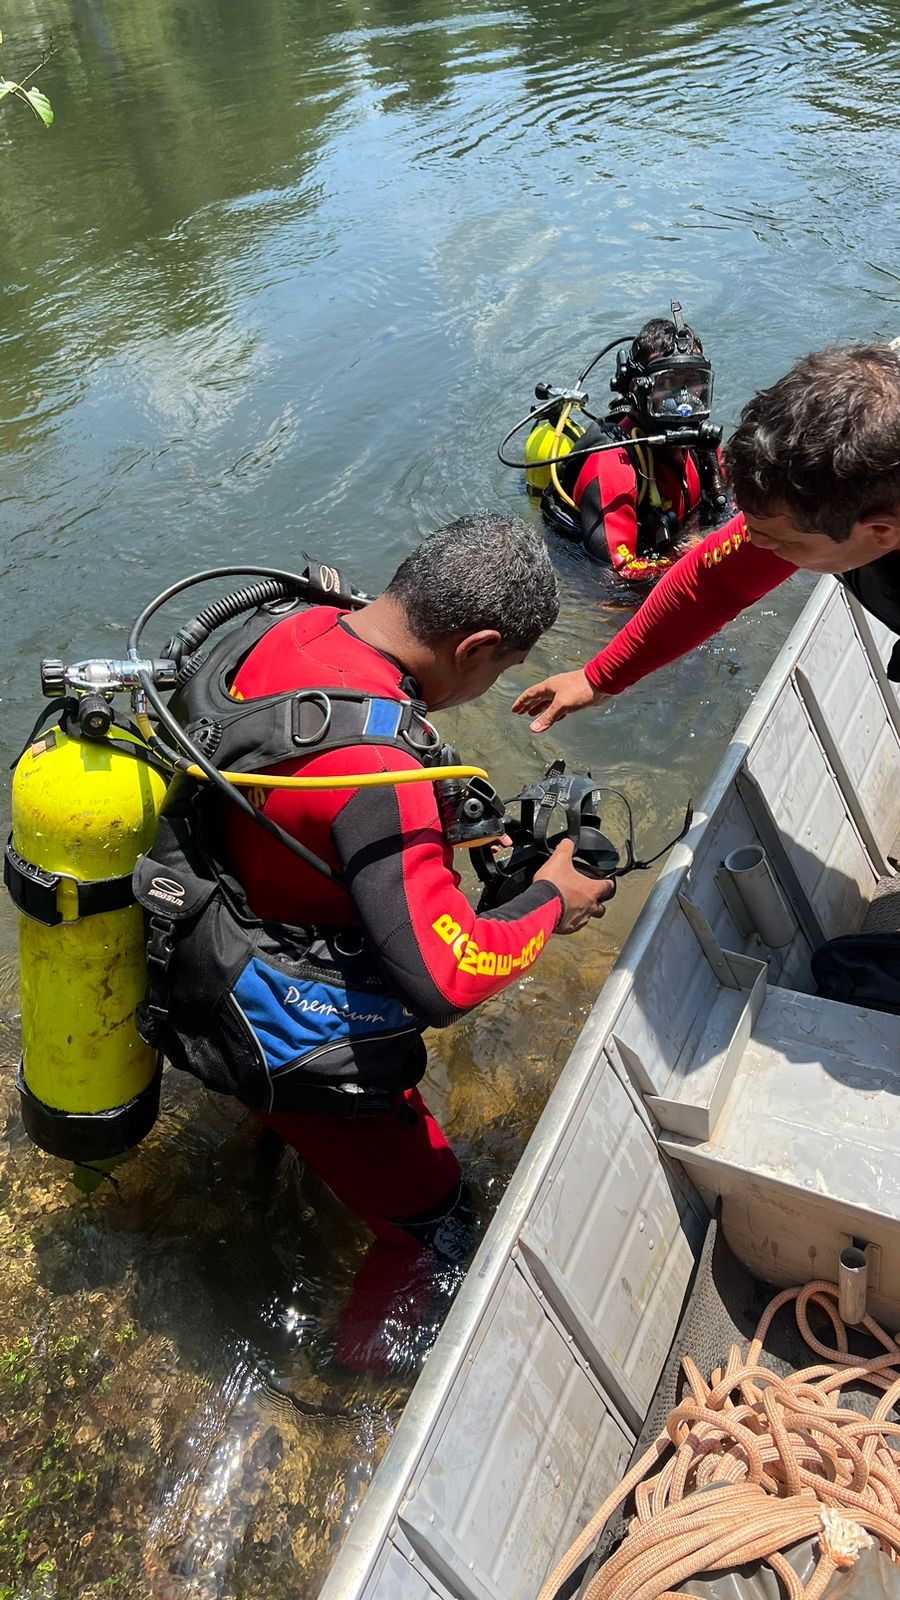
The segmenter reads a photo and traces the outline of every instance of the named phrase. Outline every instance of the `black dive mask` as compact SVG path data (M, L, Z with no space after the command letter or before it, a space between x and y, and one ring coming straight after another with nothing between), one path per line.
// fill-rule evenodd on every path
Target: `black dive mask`
M561 841L569 837L575 845L574 863L578 870L593 878L617 878L652 865L687 833L693 818L693 808L689 802L681 832L647 860L636 857L633 815L628 801L620 791L600 788L588 773L566 773L564 761L558 760L549 767L543 779L527 787L506 805L519 808L518 817L506 815L505 832L514 843L511 852L503 859L490 845L472 849L471 860L484 887L478 905L479 914L505 903L528 888L538 871ZM627 818L627 834L621 851L602 829L599 802L602 793L616 796L624 807ZM549 832L560 812L566 825L554 833Z
M697 425L707 420L711 414L714 379L711 363L700 353L692 349L692 335L685 325L680 303L672 301L671 308L675 329L673 351L668 355L658 357L645 365L638 359L635 340L630 350L618 350L615 376L610 387L632 403L647 431L660 432Z

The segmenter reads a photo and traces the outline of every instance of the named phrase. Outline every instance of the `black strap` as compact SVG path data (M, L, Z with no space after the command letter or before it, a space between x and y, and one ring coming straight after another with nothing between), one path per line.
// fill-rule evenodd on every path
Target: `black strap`
M358 593L343 573L338 568L313 560L309 560L303 574L307 579L309 586L303 598L307 600L313 599L343 609L358 609L360 602Z
M61 730L70 738L84 738L78 727L77 715L78 701L70 697L61 697L51 701L43 708L22 747L10 766L10 770L14 770L24 755L35 741L37 734L51 717L57 717ZM106 736L101 740L87 741L108 747L117 752L144 762L168 782L172 776L172 769L150 750L136 725L130 720L121 720L115 725L133 734L138 743Z
M66 697L60 697L49 702L42 710L38 716L25 742L15 758L10 764L10 770L14 770L25 753L34 742L38 733L51 716L58 716L62 720L71 708L72 702Z
M139 1032L146 1042L157 1048L162 1044L163 1031L170 1010L170 992L169 971L175 948L175 920L155 912L147 918L146 956L148 975L148 986L146 996L138 1009Z
M428 721L422 704L340 687L310 686L287 692L240 701L218 694L215 684L207 696L199 675L191 684L198 706L201 690L207 702L202 714L185 720L183 729L220 771L261 772L300 755L321 755L336 750L372 744L402 749L427 766L438 761L442 741Z
M131 874L94 881L77 880L70 874L48 872L19 854L15 849L10 835L6 847L4 859L4 882L14 903L24 914L49 927L101 913L123 909L134 903ZM64 919L58 904L58 889L63 880L75 883L77 891L77 919Z
M131 722L118 724L134 734L141 741L138 745L127 740L121 740L106 736L101 740L94 741L95 744L110 748L119 753L142 762L153 770L167 782L171 781L173 774L173 767L166 763L151 750L144 741L137 728Z
M112 729L127 732L133 736L132 740L120 739L108 734L97 740L86 739L78 724L77 714L78 706L77 701L62 702L67 707L68 715L61 719L62 731L69 737L97 747L105 747L143 763L155 771L169 783L173 775L173 769L149 747L144 736L132 719L118 718Z

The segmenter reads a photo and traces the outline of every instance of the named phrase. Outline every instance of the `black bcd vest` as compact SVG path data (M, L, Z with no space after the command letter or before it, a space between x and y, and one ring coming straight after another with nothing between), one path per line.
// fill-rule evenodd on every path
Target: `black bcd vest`
M256 918L229 864L222 837L222 807L228 803L212 785L181 776L170 787L153 846L138 862L133 879L134 892L145 913L149 988L138 1014L139 1032L177 1067L190 1072L214 1091L236 1096L258 1110L374 1114L391 1110L401 1092L419 1081L426 1066L421 1024L393 987L356 927L324 928L305 923L299 906L296 926ZM299 757L370 742L399 748L428 766L440 758L440 743L419 701L387 699L341 688L305 688L247 701L237 700L228 692L241 663L272 625L308 608L306 601L268 604L189 661L169 708L210 761L221 771L257 772Z

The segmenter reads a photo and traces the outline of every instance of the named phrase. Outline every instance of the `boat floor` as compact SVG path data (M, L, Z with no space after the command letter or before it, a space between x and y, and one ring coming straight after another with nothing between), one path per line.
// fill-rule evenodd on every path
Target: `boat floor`
M724 1363L732 1343L746 1349L765 1309L778 1290L749 1272L726 1243L717 1214L711 1219L681 1320L630 1462L636 1462L663 1430L667 1416L681 1398L684 1386L682 1359L689 1354L705 1376ZM777 1374L786 1375L812 1363L815 1358L802 1337L791 1312L786 1308L775 1320L766 1340L764 1360ZM605 1525L590 1556L562 1591L558 1600L572 1600L584 1594L594 1574L625 1534L631 1509L628 1504ZM865 933L900 931L900 876L882 878L877 887L862 926ZM871 1409L875 1398L870 1390L847 1388L845 1401L863 1411ZM900 836L889 855L892 865L900 859ZM823 1314L822 1337L828 1343L830 1328Z

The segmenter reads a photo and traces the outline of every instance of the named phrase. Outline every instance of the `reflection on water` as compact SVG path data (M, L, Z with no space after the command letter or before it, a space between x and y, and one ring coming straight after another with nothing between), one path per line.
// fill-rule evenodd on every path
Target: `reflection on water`
M51 27L59 51L42 78L58 118L48 135L19 107L0 106L1 343L3 768L34 721L39 656L119 652L136 609L177 574L235 558L291 565L303 547L332 557L373 590L426 529L485 502L536 515L493 451L539 380L570 381L602 342L680 297L714 359L721 421L800 352L824 341L896 334L892 109L900 76L896 10L869 0L639 0L600 16L593 2L463 0L214 0L200 8L176 0L6 0L3 72L27 71ZM340 1320L369 1241L311 1176L228 1105L170 1080L160 1121L138 1157L89 1201L25 1141L14 1106L15 1024L0 1030L5 1137L0 1148L0 1211L7 1289L0 1312L0 1597L312 1596L376 1465L455 1285L412 1265L386 1313L392 1359L361 1377L333 1361ZM796 581L699 652L590 717L570 719L537 746L506 714L512 694L539 675L586 660L626 614L576 549L553 542L565 600L559 627L482 703L444 718L445 730L511 794L558 754L629 790L647 851L678 828L687 795L696 797L809 587ZM648 886L633 878L598 929L552 945L533 974L483 1012L434 1038L426 1094L469 1168L482 1221L489 1217ZM1 1012L12 1013L12 915L0 907Z

